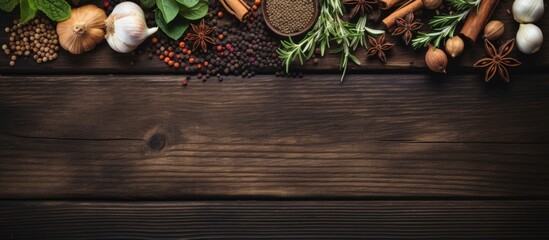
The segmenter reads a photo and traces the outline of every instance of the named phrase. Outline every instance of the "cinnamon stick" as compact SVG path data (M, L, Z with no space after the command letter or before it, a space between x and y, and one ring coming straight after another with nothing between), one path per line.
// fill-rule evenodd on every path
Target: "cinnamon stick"
M247 21L250 15L250 11L251 7L247 5L247 3L242 0L219 0L219 1L230 14L234 15L238 19L243 22Z
M386 10L391 8L400 2L402 0L380 0L379 3L379 8L383 10Z
M384 19L383 18L382 22L386 29L390 29L395 23L395 19L400 18L402 18L411 12L414 12L422 8L424 5L422 0L413 0L402 6Z
M483 0L478 8L478 12L476 9L472 9L465 21L463 26L460 32L460 36L465 40L467 40L473 43L476 41L480 33L483 29L486 23L492 14L499 1L497 0Z

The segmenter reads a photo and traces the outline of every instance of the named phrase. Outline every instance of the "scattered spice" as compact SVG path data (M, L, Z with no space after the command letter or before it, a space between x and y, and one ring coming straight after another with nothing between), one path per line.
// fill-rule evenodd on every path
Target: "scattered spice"
M485 39L485 46L488 53L489 57L478 60L473 66L476 67L487 67L485 78L485 81L488 82L493 78L496 72L507 82L509 82L509 75L508 71L506 67L514 67L518 66L522 63L513 58L507 57L513 49L515 43L515 39L508 40L497 49L489 40Z
M386 61L386 56L385 52L394 46L394 44L386 42L385 39L385 34L383 34L377 39L369 35L368 36L369 41L371 46L370 47L367 52L367 56L371 56L377 54L378 58L383 62L385 63Z
M200 76L200 81L207 81L210 77L214 77L221 82L224 75L232 75L246 77L254 77L257 71L272 72L281 71L282 63L275 51L279 48L279 41L268 32L260 12L253 12L249 18L249 22L245 24L235 21L221 25L217 15L221 7L219 1L211 2L210 11L204 21L204 26L215 30L211 34L214 44L206 44L207 51L194 51L187 49L195 43L190 40L176 41L169 38L162 33L157 33L149 42L147 49L151 58L156 55L161 60L168 58L171 59L165 64L176 71L185 72L189 77L193 75ZM174 65L169 65L172 60Z
M421 28L423 24L417 21L414 21L414 14L413 12L409 12L404 18L398 18L395 20L398 27L396 28L392 34L393 35L402 35L403 40L404 40L406 45L410 45L408 44L412 41L413 33Z
M266 13L272 26L281 32L286 34L290 34L298 32L306 28L309 24L314 16L314 12L315 12L313 0L269 0L265 2L266 6L265 7Z
M378 5L378 0L344 0L343 4L348 5L353 7L349 13L349 18L353 18L358 15L360 16L364 16L368 13L369 13L373 12L374 8L374 7Z
M7 56L11 55L10 59L9 66L15 66L18 56L26 58L31 57L38 63L43 63L57 59L58 55L59 45L58 35L55 31L54 27L45 17L40 19L35 19L24 24L20 24L18 20L14 20L12 28L5 28L6 32L9 36L9 43L2 45L2 49Z

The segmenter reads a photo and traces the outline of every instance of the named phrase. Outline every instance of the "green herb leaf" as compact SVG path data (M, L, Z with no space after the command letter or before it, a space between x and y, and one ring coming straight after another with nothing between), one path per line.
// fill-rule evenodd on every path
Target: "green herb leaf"
M155 0L140 0L141 5L145 8L149 9L153 7L153 5L154 7L156 3Z
M179 3L188 8L191 8L195 6L199 1L200 0L175 0Z
M37 10L37 9L32 1L33 0L21 0L20 5L20 23L24 23L34 18L36 14Z
M355 56L351 54L348 55L348 56L355 64L360 65L361 65L361 63L359 59Z
M70 18L71 12L71 8L69 4L64 0L32 0L37 9L40 10L46 14L46 16L52 20L59 22L67 19Z
M19 4L19 0L0 0L0 10L7 12L9 12L13 11L14 8Z
M176 1L174 0L156 0L156 5L157 3L158 8L161 12L164 19L166 23L169 23L174 20L177 15L179 11L179 7Z
M191 20L197 20L202 18L207 14L208 10L208 5L207 0L200 0L197 4L190 8L184 7L182 6L180 9L180 15L181 15L185 18Z
M175 20L171 23L169 23L169 24L165 22L161 12L157 9L155 12L155 19L157 24L163 32L171 38L175 40L178 40L183 34L187 29L189 27L189 23L187 20L180 16L176 16Z

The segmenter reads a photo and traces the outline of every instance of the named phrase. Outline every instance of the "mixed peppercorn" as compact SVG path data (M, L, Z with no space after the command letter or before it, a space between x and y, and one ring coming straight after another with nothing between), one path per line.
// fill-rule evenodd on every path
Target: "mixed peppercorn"
M224 15L219 3L211 3L210 11L204 21L190 29L186 36L183 40L175 41L159 34L151 39L151 44L147 49L150 59L157 58L162 61L170 67L189 75L181 84L187 85L191 75L196 75L197 78L205 81L212 77L216 77L219 81L223 81L223 76L236 75L249 78L255 75L258 71L265 72L277 72L277 76L281 75L282 63L276 52L279 46L279 41L268 32L261 15L258 11L254 11L248 23L233 21L224 25L220 23ZM257 7L262 1L256 0L252 4Z

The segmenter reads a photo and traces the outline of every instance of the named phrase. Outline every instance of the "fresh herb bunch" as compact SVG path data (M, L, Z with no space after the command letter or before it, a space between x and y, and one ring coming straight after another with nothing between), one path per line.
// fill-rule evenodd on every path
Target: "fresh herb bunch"
M281 42L281 46L277 51L285 66L287 73L292 62L298 58L301 64L306 60L311 58L314 53L317 46L319 46L321 55L324 56L326 49L331 47L330 43L335 43L339 46L330 51L330 53L341 53L340 67L343 71L341 81L343 81L348 65L349 59L360 66L360 60L351 53L359 46L365 46L366 42L366 33L371 34L382 34L384 31L371 29L366 26L367 16L360 17L356 24L347 22L342 19L344 12L344 6L341 0L321 0L321 8L318 20L312 28L300 42L294 42L291 38Z
M7 12L13 11L18 4L20 7L20 23L23 24L35 17L38 10L42 11L46 16L52 20L57 22L65 20L70 18L71 12L71 8L69 4L64 0L0 0L0 10Z
M445 1L455 9L456 13L452 14L444 14L438 15L429 21L429 25L433 31L429 33L420 32L415 39L412 40L412 44L414 48L426 47L431 43L434 47L438 47L442 41L449 37L452 37L458 24L465 19L473 8L480 5L481 0L447 0Z
M155 13L155 21L160 28L166 35L177 41L190 26L190 21L202 19L207 13L209 8L208 4L208 0L140 0L142 6L150 9L156 6Z

